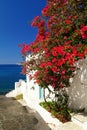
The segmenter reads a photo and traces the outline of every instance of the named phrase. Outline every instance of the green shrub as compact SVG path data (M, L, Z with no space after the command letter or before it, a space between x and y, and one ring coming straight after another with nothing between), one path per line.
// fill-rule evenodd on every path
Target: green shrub
M20 94L16 96L15 99L18 100L23 99L23 94Z
M58 107L57 108L56 102L52 101L47 101L49 102L42 102L39 104L53 115L51 116L53 116L59 119L60 121L64 123L71 120L71 116L69 110L69 109Z

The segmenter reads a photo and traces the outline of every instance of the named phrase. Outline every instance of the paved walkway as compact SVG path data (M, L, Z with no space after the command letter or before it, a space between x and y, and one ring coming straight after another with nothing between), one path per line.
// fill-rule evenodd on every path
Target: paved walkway
M35 113L36 117L38 120L38 124L36 129L34 130L87 130L87 126L85 123L84 125L77 120L77 118L78 116L78 119L82 119L84 120L82 121L87 121L87 116L85 116L87 115L83 116L80 115L82 114L73 114L73 121L68 122L64 123L64 124L60 122L57 120L55 120L55 118L50 117L48 112L43 109L43 108L38 105L34 105L37 103L34 103L31 99L31 103L29 105L28 103L29 108L30 107L33 105L32 109L35 108L33 109L39 113ZM23 104L27 105L26 103L24 100L22 100L18 101L22 104ZM42 118L39 116L41 115L45 121L44 124ZM46 125L47 123L49 127L44 126ZM79 118L79 116L80 116L82 117ZM75 116L76 118L74 118Z
M38 105L37 104L36 102L34 102L34 100L32 100L31 98L28 99L28 103L26 103L24 100L20 100L20 102L22 104L22 106L21 105L17 105L15 106L15 103L19 104L19 103L17 103L17 101L15 101L15 103L14 103L14 100L13 99L9 99L9 98L8 99L4 97L5 101L2 104L2 106L5 106L4 103L5 102L6 105L6 99L8 103L9 101L11 101L12 103L10 103L10 105L7 103L6 107L7 106L7 108L6 108L8 112L8 109L9 109L10 113L14 113L13 110L12 111L13 107L15 106L15 108L14 108L15 110L14 111L16 111L17 110L18 112L17 112L18 114L17 114L16 123L19 123L20 124L20 127L18 126L15 129L12 128L12 129L4 129L4 126L1 124L1 128L2 128L2 126L3 126L3 129L0 129L0 130L87 130L87 115L82 115L82 114L74 114L72 115L73 118L72 118L72 121L71 122L68 122L63 124L63 123L61 123L58 120L54 120L54 118L51 118L51 116L49 116L48 112L46 112L46 110L43 110L43 108ZM27 112L26 116L22 116L22 120L18 120L20 118L20 113L21 112L19 106L21 106L23 110L22 110L23 112L22 113L24 113L25 110L25 113ZM27 116L27 118L31 117L31 115L35 115L31 118L32 119L31 121L25 121L26 119L25 119L26 117ZM23 125L22 123L24 123L23 121L25 121L26 122L26 127L29 127L29 125L31 124L32 128L25 128L25 125ZM12 93L7 94L7 97L11 97L12 96ZM1 97L0 97L0 107L1 107L1 103L2 101L1 101ZM4 113L4 112L5 107L2 108ZM14 118L12 116L16 114L12 114L11 117ZM10 105L12 106L10 107ZM17 109L16 107L18 107ZM2 109L0 108L0 110ZM2 115L0 114L0 116ZM4 121L6 121L3 119ZM3 121L1 123L3 123ZM2 97L3 100L3 97ZM9 120L9 119L6 119ZM22 124L22 127L21 124ZM10 100L8 101L8 100ZM30 108L32 108L30 109ZM28 117L28 116L30 116ZM0 117L0 118L2 118ZM24 120L22 121L22 120ZM12 105L11 104L12 104ZM12 108L11 107L12 107ZM3 109L4 108L4 109ZM8 109L7 108L8 108ZM19 109L18 109L19 108ZM5 111L6 111L6 110ZM25 115L25 114L24 114ZM43 120L44 119L44 120ZM13 124L12 124L13 125ZM50 126L50 127L49 126ZM24 128L23 128L24 127Z
M23 106L14 99L12 98L7 98L4 96L0 96L0 130L35 130L35 127L38 122L38 121L34 115L34 111L33 113L32 110L28 108L28 112L26 108L26 107Z

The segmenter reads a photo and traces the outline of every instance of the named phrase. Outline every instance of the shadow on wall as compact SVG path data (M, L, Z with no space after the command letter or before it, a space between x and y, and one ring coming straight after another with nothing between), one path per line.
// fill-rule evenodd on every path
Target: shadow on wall
M75 109L79 110L80 109L85 109L85 112L87 112L87 59L82 59L84 60L80 60L77 64L77 65L79 68L79 70L77 70L76 74L72 80L70 84L71 84L69 88L68 87L69 102L69 107Z

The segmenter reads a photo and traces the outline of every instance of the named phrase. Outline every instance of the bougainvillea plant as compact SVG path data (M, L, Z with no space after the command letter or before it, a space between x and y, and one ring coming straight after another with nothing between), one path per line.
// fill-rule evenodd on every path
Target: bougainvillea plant
M31 55L31 60L27 61L25 66L23 66L29 68L24 70L26 70L27 71L36 70L34 75L32 75L32 78L34 78L38 84L42 87L50 85L55 89L58 89L69 86L69 78L72 77L76 68L74 63L80 59L84 58L87 52L87 45L86 47L87 41L87 17L86 10L87 2L80 0L47 0L47 4L45 8L42 11L42 17L39 16L35 17L31 25L34 27L37 27L38 31L38 33L34 42L28 45L24 44L21 53L26 56L26 54L30 53Z
M79 60L86 57L87 51L87 4L86 0L47 0L47 4L43 10L42 11L42 16L38 16L34 18L31 25L34 27L37 27L38 31L38 33L36 36L35 41L34 41L30 44L24 44L22 49L21 51L23 56L30 54L30 59L26 61L23 65L23 73L28 73L34 71L32 70L36 71L34 73L30 73L29 78L34 79L40 86L44 88L48 88L49 84L55 90L53 91L58 91L61 89L69 86L69 79L74 76L74 72L75 72L77 68L76 69L75 63Z

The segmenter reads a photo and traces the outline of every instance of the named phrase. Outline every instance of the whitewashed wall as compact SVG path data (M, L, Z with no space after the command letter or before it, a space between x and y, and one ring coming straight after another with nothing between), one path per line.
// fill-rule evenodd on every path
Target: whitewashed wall
M82 59L84 60L80 60L77 65L78 65L80 69L79 69L74 77L71 81L71 85L68 89L69 99L69 106L74 109L81 109L85 108L86 113L87 111L87 59Z
M34 104L32 104L36 102L36 104L40 102L42 100L40 99L39 98L39 87L36 83L35 85L33 81L26 82L23 80L19 80L19 82L16 82L15 85L14 96L16 96L20 94L23 94L23 98L26 102L27 104L31 104L31 106L32 108ZM33 85L35 89L32 89L32 87Z
M30 80L29 77L28 73L26 76L26 88L24 94L23 94L25 99L27 100L27 98L32 98L33 101L33 99L36 100L38 103L40 99L40 95L39 91L40 93L40 88L37 83L36 84L34 80ZM29 54L28 56L27 54L26 61L30 59L31 58ZM32 73L34 73L33 71ZM36 57L37 57L37 56L36 55Z
M27 78L27 84L26 82L27 86L27 90L28 88L27 92L29 95L31 97L37 100L39 100L39 88L38 84L36 84L34 80L30 80L28 74L26 78Z

